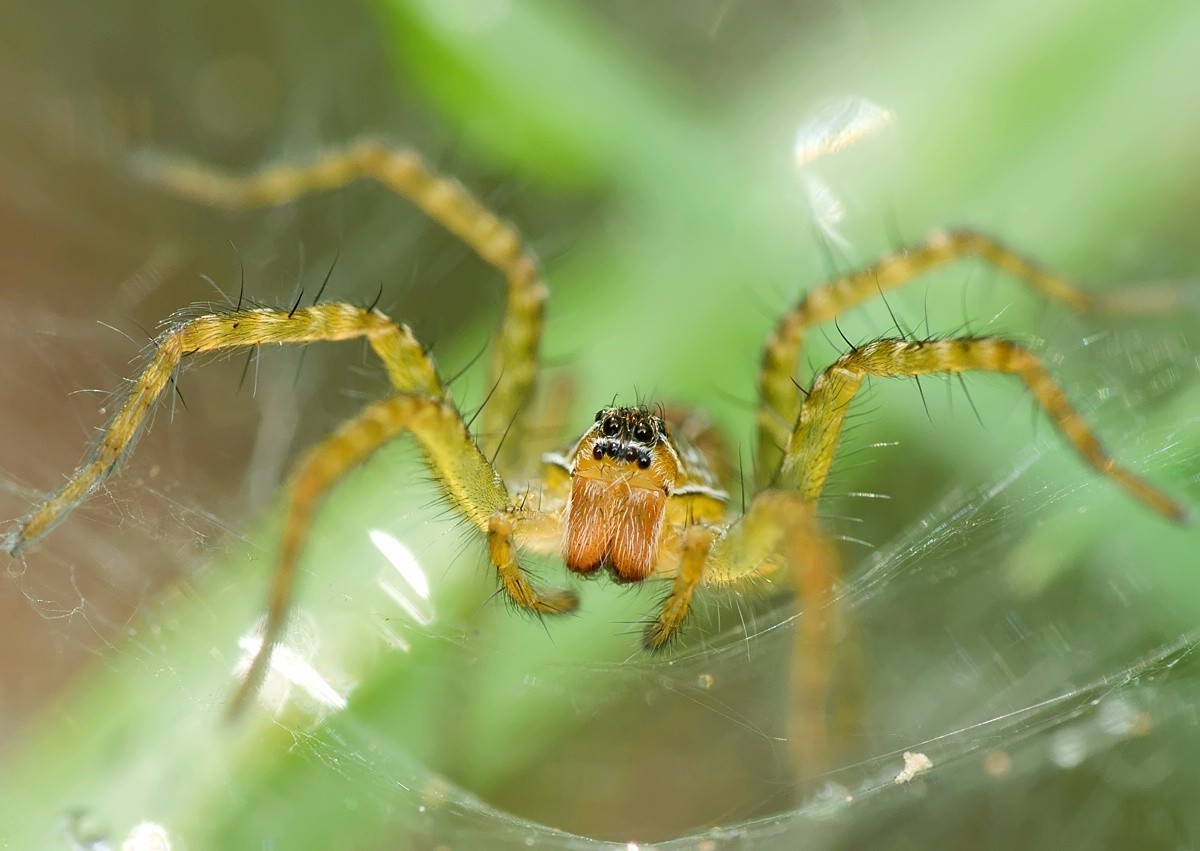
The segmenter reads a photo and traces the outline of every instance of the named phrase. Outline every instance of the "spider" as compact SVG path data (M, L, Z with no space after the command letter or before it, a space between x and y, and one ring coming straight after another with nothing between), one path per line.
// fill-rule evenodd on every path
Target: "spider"
M670 592L643 634L646 648L660 649L676 635L700 585L732 587L788 567L806 613L798 628L809 648L799 669L812 737L819 738L828 664L829 620L821 615L839 573L835 551L814 518L849 404L866 378L983 371L1016 375L1082 459L1151 509L1179 522L1185 518L1181 505L1113 461L1036 356L1018 343L990 336L926 340L886 337L849 350L818 375L803 395L793 378L806 331L945 262L973 256L1000 267L1047 298L1078 310L1127 309L1131 297L1091 294L976 231L939 232L858 271L816 286L779 320L765 342L759 379L755 481L744 508L734 509L728 495L732 466L726 442L701 416L681 409L603 406L573 446L541 457L539 472L522 460L538 370L546 289L536 259L514 231L454 180L431 170L416 153L364 140L301 165L276 167L238 178L180 162L161 164L155 178L173 191L210 205L243 208L286 204L312 191L337 188L360 178L372 178L410 201L460 239L507 278L506 306L490 350L491 391L479 431L473 435L428 355L409 329L377 310L340 302L284 310L256 308L169 319L154 341L152 355L89 455L63 486L22 518L0 543L13 557L38 540L113 473L132 446L184 356L264 345L366 339L388 373L393 394L367 406L303 456L287 486L285 515L260 648L230 701L234 715L254 697L284 631L306 537L321 500L344 475L390 441L411 433L451 507L483 537L502 589L518 607L547 616L571 612L579 603L574 592L533 585L521 567L520 551L560 555L568 571L584 576L607 572L616 581L670 580Z

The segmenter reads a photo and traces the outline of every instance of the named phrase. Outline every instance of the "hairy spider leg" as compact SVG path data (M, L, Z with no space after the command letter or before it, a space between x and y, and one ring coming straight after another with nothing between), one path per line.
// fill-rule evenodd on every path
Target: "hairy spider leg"
M647 649L656 650L666 645L674 638L688 613L695 590L701 585L731 589L753 579L768 576L790 562L789 555L795 540L808 541L818 533L812 517L812 505L796 492L784 489L773 489L757 494L740 518L726 526L717 524L715 519L704 515L676 517L665 532L660 559L666 563L679 562L671 590L657 618L645 629L644 642ZM803 569L814 562L810 559L793 562ZM671 576L671 572L659 571L658 575Z
M432 364L406 326L398 325L380 312L342 303L330 303L288 312L268 309L232 311L173 320L153 342L153 353L140 375L133 381L124 402L107 425L102 436L82 464L59 490L36 507L3 538L3 549L14 555L42 536L110 476L131 449L146 424L154 404L169 385L184 356L269 344L294 344L367 338L385 367L396 390L440 396L444 393Z
M366 338L383 363L394 388L404 395L370 407L317 447L302 461L289 492L289 506L261 647L235 699L234 710L240 709L257 687L285 621L298 555L318 502L345 472L406 428L414 432L430 460L434 474L457 509L486 532L492 514L508 510L508 495L501 478L470 437L468 429L446 394L432 362L406 326L398 325L379 311L341 303L330 303L292 311L257 309L205 315L174 322L155 341L153 355L90 455L64 486L21 520L3 539L3 548L13 555L40 537L97 487L117 468L145 425L153 405L168 386L183 356L267 344L296 344ZM514 561L496 564L504 584L518 604L549 612L567 611L575 606L574 596L557 592L544 595L531 588ZM413 412L435 408L441 417L416 417Z
M148 178L178 194L215 207L254 208L286 204L310 193L338 188L362 178L373 179L410 202L461 240L483 260L505 275L507 286L505 313L492 343L489 387L494 387L485 408L479 442L488 457L496 457L499 468L509 470L521 459L522 417L534 391L538 373L545 301L548 295L535 254L523 244L516 230L497 216L454 179L437 173L413 150L391 147L377 140L362 140L342 149L328 151L311 163L300 165L277 165L246 176L233 176L196 164L168 159L147 161L142 170ZM511 429L516 439L506 442L503 435Z
M712 530L699 526L688 527L683 534L685 553L671 592L659 618L646 629L645 643L652 650L668 642L686 617L694 589L699 585L733 588L786 566L790 571L795 597L802 608L797 623L789 686L791 690L788 739L793 764L815 773L828 763L830 743L829 706L835 659L833 651L841 635L841 614L835 600L835 580L841 573L836 549L820 529L815 516L815 503L796 490L781 488L759 492L739 519L724 529Z
M840 616L834 595L841 571L836 549L818 526L814 512L838 444L847 409L866 376L906 377L932 373L979 371L1013 374L1020 378L1066 439L1088 463L1154 510L1178 522L1186 519L1183 507L1156 488L1116 464L1035 356L1017 343L995 338L961 338L938 341L878 340L844 355L817 378L798 415L775 486L756 495L744 515L715 537L685 529L684 541L695 541L691 564L686 553L663 613L646 631L646 646L655 649L668 641L686 616L696 585L733 586L788 566L802 612L797 629L791 684L794 694L789 740L795 765L824 766L829 746L829 703L833 673L833 648L838 641ZM697 565L700 541L704 541L703 560Z
M557 589L549 591L539 590L530 583L520 565L517 551L518 543L522 543L533 527L544 525L547 516L539 510L510 506L491 515L485 527L490 558L496 567L505 591L516 604L528 610L541 614L569 613L578 606L578 596L568 590Z
M807 511L791 505L792 529L801 522L800 531L784 537L783 557L790 566L795 593L802 606L794 637L789 680L788 744L792 766L805 766L812 775L829 765L833 744L831 717L835 709L831 704L839 647L846 632L842 610L835 598L841 567L836 547L818 526L813 503L800 497Z
M1154 510L1179 523L1186 519L1183 507L1156 488L1116 464L1035 355L1017 343L997 338L960 338L936 341L879 340L845 354L817 378L802 406L778 476L777 487L789 489L808 506L817 504L839 441L847 409L866 376L905 377L927 374L978 371L1012 374L1020 378L1063 436L1089 464ZM804 612L797 629L791 683L794 692L788 730L794 765L823 766L828 757L830 698L840 613L833 595L840 570L833 545L817 528L810 513L805 537L784 538L783 556L792 569L797 595ZM781 491L767 490L759 498L771 496Z
M802 403L792 381L806 331L814 325L827 322L854 306L912 281L917 276L949 262L974 257L1007 272L1048 299L1080 311L1099 310L1120 313L1162 313L1179 306L1187 296L1181 288L1135 288L1104 293L1089 293L1072 280L1050 272L985 234L969 230L939 231L922 240L859 270L824 283L806 293L797 305L782 316L765 343L759 380L760 400L757 416L757 442L756 473L760 487L767 487L776 475Z
M656 649L663 646L674 635L687 616L693 595L702 580L711 545L717 533L710 527L698 524L686 526L679 544L680 554L679 569L674 579L670 593L664 602L656 620L647 626L644 635L644 645L649 649Z
M1035 355L1019 344L1004 339L984 337L925 341L885 339L872 342L843 355L817 378L803 404L780 470L780 484L795 489L806 499L815 502L820 495L839 441L847 408L866 376L907 377L927 374L978 371L1012 374L1020 378L1063 436L1092 467L1124 488L1131 496L1166 517L1180 523L1187 519L1183 506L1152 485L1117 464Z
M572 611L579 602L574 594L565 590L540 591L529 584L514 555L511 520L513 512L504 482L472 438L456 407L447 399L433 396L403 394L370 405L309 451L298 466L287 489L287 513L260 646L229 706L231 718L241 712L257 691L268 668L273 649L282 636L295 582L295 571L315 513L322 499L343 476L363 463L380 448L408 431L417 441L445 495L464 518L487 535L491 556L505 589L517 604L540 613L560 613Z

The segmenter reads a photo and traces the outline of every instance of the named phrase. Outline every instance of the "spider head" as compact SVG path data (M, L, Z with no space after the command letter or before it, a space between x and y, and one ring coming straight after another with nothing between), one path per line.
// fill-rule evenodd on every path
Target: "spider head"
M581 450L586 449L592 460L603 466L628 473L628 466L632 465L641 470L649 470L663 454L667 438L666 426L662 418L652 414L642 407L610 407L601 409L596 415L595 423L589 430L580 445Z
M608 407L598 411L595 421L577 445L569 461L573 485L565 516L564 557L569 570L586 574L606 564L623 582L645 579L655 568L666 502L682 473L682 466L663 419L642 407Z

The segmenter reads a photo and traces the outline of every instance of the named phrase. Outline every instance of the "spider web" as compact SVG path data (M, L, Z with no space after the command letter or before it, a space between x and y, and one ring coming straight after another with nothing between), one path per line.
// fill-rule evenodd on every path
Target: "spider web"
M853 675L863 689L858 754L822 770L807 797L793 801L790 770L782 754L786 665L796 612L768 586L709 601L684 645L666 658L641 655L631 634L654 596L587 585L584 614L570 623L533 624L489 598L491 581L477 547L452 525L426 486L375 507L356 498L331 500L320 524L361 530L328 542L317 529L298 614L262 696L266 712L239 730L221 726L221 704L250 652L270 538L228 538L236 520L213 512L137 460L111 492L58 532L67 543L37 553L13 582L41 623L50 667L90 670L45 727L60 742L67 735L65 765L37 748L16 762L35 780L43 770L60 787L44 817L71 840L88 847L165 835L216 845L260 835L305 799L316 805L332 783L353 806L354 819L338 819L318 843L353 845L385 828L409 839L485 841L492 847L609 847L612 843L555 825L588 824L588 813L644 799L646 813L627 812L622 820L650 822L667 795L688 797L723 826L689 829L685 810L662 847L726 847L856 843L887 835L901 811L928 837L966 829L979 796L1014 807L1040 794L1071 801L1097 783L1137 796L1188 760L1179 738L1191 726L1199 681L1193 652L1200 633L1180 627L1182 614L1141 615L1189 561L1166 545L1150 560L1125 536L1096 553L1090 543L1054 552L1080 522L1093 540L1110 516L1155 538L1163 532L1056 451L1046 434L987 485L953 489L854 564L838 596L853 625L847 645L862 645ZM156 819L149 786L139 816L113 817L139 782L161 783L174 765L188 765L190 796L239 793L237 816L216 828ZM1136 445L1149 447L1131 461L1147 472L1197 464L1195 411L1189 394L1162 391L1163 408ZM1111 431L1111 410L1133 394L1110 392L1139 359L1140 341L1117 336L1108 351L1109 399L1088 414ZM136 564L195 561L215 541L232 563L180 580L166 571L166 598ZM421 479L418 461L400 449L358 475L375 484ZM1052 826L1060 837L1109 836L1122 831L1090 811ZM15 354L25 363L64 357L59 347L33 339ZM120 758L105 757L101 785L86 764L114 741L133 742ZM634 772L647 786L631 798L629 759L607 760L613 746L639 754ZM255 754L266 754L266 777L246 783ZM15 327L47 327L53 315L17 316ZM70 716L90 719L73 739L59 727ZM27 499L29 490L8 478L8 495ZM17 392L36 397L58 389L27 386ZM149 609L130 620L129 602ZM84 348L100 342L75 330Z
M221 711L254 643L276 536L271 490L295 450L334 425L356 402L341 395L347 371L311 354L280 353L255 363L241 392L242 360L188 372L123 473L6 576L0 839L16 847L256 847L272 842L321 847L795 848L962 844L995 835L1003 846L1185 845L1200 836L1196 734L1195 535L1165 527L1080 466L1045 426L1035 433L1017 390L992 394L983 379L948 407L938 386L874 386L861 402L826 512L830 527L847 540L847 577L837 596L848 623L839 650L838 707L850 707L852 747L821 770L800 769L804 793L786 756L789 662L798 615L778 580L728 596L706 595L680 646L665 656L642 654L636 638L657 591L584 584L582 613L561 623L530 621L491 597L495 582L477 542L448 517L412 451L398 447L358 474L324 508L304 565L298 609L257 711L240 726L224 725ZM170 291L173 267L227 270L220 284L234 298L239 277L228 255L196 257L166 237L153 246L107 229L99 216L75 225L98 245L137 242L96 271L98 296L38 288L86 278L87 262L42 267L0 313L1 516L15 517L74 465L98 422L97 399L120 387L141 344L92 322L98 316L141 340L131 314L152 322L184 303L216 297L204 287ZM1034 326L1083 409L1123 462L1195 501L1200 451L1194 324L1065 322ZM286 281L262 300L288 304L293 280L312 292L339 249L338 279L367 282L351 296L370 302L376 280L395 274L395 243L429 239L429 232L354 191L369 213L328 213L315 224L340 236L335 247L310 238L306 264L273 243L305 215L283 212L239 234L236 249L252 281ZM699 306L646 371L665 363L694 390L696 328L737 341L739 388L746 387L766 322L711 292L681 296ZM847 319L841 330L854 342L889 332L893 309L910 328L949 333L965 319L953 282L947 309L938 282ZM606 281L603 292L557 291L551 315L576 326L617 310L652 314L631 337L665 333L637 288L660 272L656 257L637 256L642 279ZM826 193L852 185L836 160L805 187L821 229L851 261L874 255L854 226L884 217ZM442 246L413 266L432 290L462 267L462 251ZM634 370L580 357L584 387L604 398ZM1022 296L983 297L971 286L975 330L1015 330L988 320ZM448 373L471 359L490 327L483 322L466 342L444 345ZM812 342L818 364L842 345L835 330ZM190 229L159 199L149 207L176 234ZM329 140L310 130L288 138L299 153ZM545 583L561 582L560 565L532 564ZM349 354L351 385L376 391ZM969 463L984 444L1005 446L980 467ZM462 398L485 395L479 377L468 372ZM661 276L689 281L704 259ZM556 281L584 278L568 256ZM325 109L343 102L329 83ZM854 500L866 488L890 500ZM75 206L51 196L56 215Z

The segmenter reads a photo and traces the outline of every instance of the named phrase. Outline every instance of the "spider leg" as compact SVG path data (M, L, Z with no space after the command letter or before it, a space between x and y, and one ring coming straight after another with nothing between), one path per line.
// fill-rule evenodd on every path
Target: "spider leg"
M782 316L766 340L761 367L756 469L760 487L770 483L777 471L801 405L792 380L805 334L811 326L835 319L842 312L907 283L923 273L949 262L974 256L1010 274L1047 298L1079 311L1094 310L1122 313L1162 313L1178 307L1189 298L1184 288L1141 288L1103 293L1089 292L1068 278L1053 273L984 234L966 229L937 233L850 274L826 282L806 293L797 305Z
M257 309L205 315L174 321L154 340L152 357L132 385L121 407L108 423L101 438L84 461L63 486L17 523L0 541L0 548L14 555L41 537L112 474L136 442L156 401L166 389L184 356L270 344L301 344L366 337L384 365L395 390L441 397L445 394L432 363L407 327L396 324L381 312L341 303L329 303L292 311Z
M528 580L520 566L516 548L520 530L527 515L537 513L515 507L508 507L492 514L488 519L486 527L489 555L510 598L521 607L540 614L557 614L572 612L578 605L577 595L567 590L557 589L547 592L536 589Z
M13 555L36 540L106 479L136 442L155 401L163 394L184 356L250 346L366 338L383 363L398 396L370 406L311 451L300 464L290 486L283 538L268 608L263 643L234 699L233 710L238 711L255 691L282 630L291 595L297 559L319 501L344 474L402 432L411 431L423 447L434 474L449 499L468 520L492 538L492 517L511 511L505 483L470 436L468 428L446 394L432 362L406 326L398 325L380 312L346 304L330 303L291 311L260 309L199 316L173 323L155 341L154 353L88 458L61 489L38 506L0 541L3 548ZM514 558L496 562L502 578L517 603L541 611L566 612L575 606L575 597L564 592L545 595L534 590L521 574Z
M344 148L327 152L313 162L301 165L278 165L247 176L232 176L195 164L173 160L155 160L142 163L144 175L183 196L217 207L254 208L286 204L312 192L334 189L363 178L372 178L406 199L469 246L479 257L502 273L507 281L506 311L492 343L489 386L495 387L483 416L480 442L487 455L495 455L510 422L515 435L523 435L520 419L536 385L546 291L534 253L522 243L518 233L456 181L433 170L413 150L394 148L375 140L363 140ZM520 455L519 439L506 442L498 460L504 470Z
M516 467L523 473L538 470L542 465L543 456L560 450L568 442L572 410L578 395L574 380L560 373L552 377L525 419L525 430L517 444L522 457L514 458L515 453L508 453L502 448L501 452L517 462ZM510 434L509 441L517 436Z
M1013 374L1020 378L1065 438L1092 467L1124 488L1131 496L1168 518L1182 523L1186 517L1183 507L1158 489L1115 463L1035 355L1017 343L997 338L958 338L932 341L878 340L845 354L817 378L799 413L780 471L780 485L797 490L806 500L815 502L820 495L839 440L847 409L866 376L905 377L934 373L981 371Z
M804 549L819 534L810 502L793 490L773 489L758 494L742 516L725 528L689 522L668 546L669 552L662 555L663 560L680 560L671 591L657 620L647 628L644 639L649 649L661 647L670 640L686 618L694 591L700 585L731 588L753 579L770 575L792 561L798 547ZM811 561L805 549L804 557L796 559L796 564L805 565Z
M717 533L705 525L690 525L684 531L680 545L681 553L679 570L674 579L672 588L656 620L648 626L644 634L644 645L649 649L658 649L664 646L676 633L689 611L693 594L701 582L709 562L709 549Z
M836 745L829 720L835 709L831 705L839 647L844 634L843 613L835 595L841 575L841 567L836 548L818 526L811 504L805 502L806 512L793 508L792 513L804 517L804 534L787 534L782 556L790 569L796 596L802 607L795 631L789 685L788 741L792 764L806 769L811 776L830 765L830 754Z
M724 530L698 525L689 526L683 531L679 572L658 618L647 629L643 640L649 649L658 649L675 635L690 609L692 595L699 584L734 587L787 566L803 609L797 623L790 684L792 695L788 737L793 763L807 774L819 773L828 764L831 745L829 711L841 615L834 598L840 568L836 550L817 525L812 502L795 490L777 489L759 493L741 518Z
M555 613L568 612L577 606L577 597L568 591L541 592L532 586L521 571L512 548L511 523L518 510L510 507L509 496L502 480L475 443L456 408L445 398L419 395L400 395L372 404L311 450L299 465L288 487L286 518L260 646L230 704L231 718L241 712L256 692L268 668L274 646L281 640L293 592L297 564L315 513L323 498L344 475L385 445L407 431L418 441L442 490L459 512L479 530L487 533L491 555L507 591L516 603L538 612Z
M843 616L836 599L836 583L841 574L836 548L820 531L813 513L838 444L847 409L866 376L903 377L942 372L986 371L1013 374L1021 379L1067 440L1088 463L1146 505L1175 520L1184 520L1183 507L1154 487L1116 464L1035 356L1017 343L993 338L962 338L938 341L879 340L847 353L817 378L802 405L774 487L757 495L745 515L712 545L706 579L709 584L734 584L785 564L790 569L801 611L796 629L791 682L795 692L789 726L789 740L794 763L809 770L828 764L831 746L830 705Z

